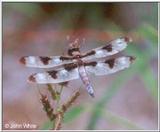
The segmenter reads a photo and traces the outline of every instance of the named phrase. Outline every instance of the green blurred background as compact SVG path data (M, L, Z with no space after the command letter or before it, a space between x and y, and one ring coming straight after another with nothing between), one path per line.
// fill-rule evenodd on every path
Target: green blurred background
M105 44L110 40L122 36L128 36L132 37L133 41L123 53L126 54L136 56L136 61L129 69L109 76L95 77L91 76L90 79L95 89L95 98L93 99L87 94L80 80L72 81L62 94L62 103L77 89L81 86L81 95L71 109L66 113L62 127L63 130L76 130L97 129L101 130L122 129L157 129L158 125L158 67L158 29L158 7L157 3L9 3L3 2L2 6L3 22L3 125L7 123L19 124L24 123L36 124L38 129L50 129L52 124L48 120L46 115L42 108L39 98L40 98L37 87L43 92L49 96L45 85L40 85L28 84L26 81L28 76L32 73L39 71L39 70L31 68L26 68L19 64L18 60L21 56L30 55L61 55L62 53L66 53L68 42L67 38L69 35L72 39L77 38L85 38L85 43L81 48L84 52L88 50ZM4 127L4 125L2 129L8 129Z

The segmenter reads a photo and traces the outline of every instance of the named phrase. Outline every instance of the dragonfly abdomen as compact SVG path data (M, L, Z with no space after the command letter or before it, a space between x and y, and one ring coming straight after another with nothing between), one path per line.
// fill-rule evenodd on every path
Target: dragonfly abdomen
M80 66L79 68L79 72L81 79L85 85L88 93L93 97L94 97L94 92L93 87L92 87L88 77L84 66Z

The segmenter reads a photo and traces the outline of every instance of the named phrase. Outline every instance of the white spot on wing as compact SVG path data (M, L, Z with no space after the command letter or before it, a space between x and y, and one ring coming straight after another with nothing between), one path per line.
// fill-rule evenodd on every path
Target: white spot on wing
M28 64L35 64L36 62L36 58L32 56L29 56L28 59Z
M128 57L122 57L118 59L118 62L120 66L124 66L128 67L130 62Z
M60 61L59 57L56 57L52 59L53 64L57 64L61 63L61 59Z
M122 39L118 38L120 39L116 39L115 42L116 43L122 43Z
M95 56L98 57L103 57L104 55L104 54L103 50L97 50Z
M36 76L36 78L40 81L45 81L46 79L46 75L42 73L38 73Z
M127 44L124 40L125 39L119 39L115 40L115 42L113 44L113 49L117 51L120 51L126 48Z
M104 67L103 63L97 63L96 67L99 68L100 68Z
M98 75L103 75L104 74L110 70L108 66L106 64L102 63L99 62L96 66L95 69L95 73Z
M61 77L65 79L67 77L68 77L69 74L67 70L61 70L59 74L60 76Z

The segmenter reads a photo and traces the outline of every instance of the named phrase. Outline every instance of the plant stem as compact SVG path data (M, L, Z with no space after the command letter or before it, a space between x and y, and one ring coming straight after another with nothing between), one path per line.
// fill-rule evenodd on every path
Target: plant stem
M47 84L48 90L50 93L53 100L56 100L57 98L57 94L55 90L55 88L54 90L51 84Z
M62 90L63 90L63 86L62 84L59 92L59 95L57 99L56 107L56 111L60 110L59 109L59 104L61 96Z

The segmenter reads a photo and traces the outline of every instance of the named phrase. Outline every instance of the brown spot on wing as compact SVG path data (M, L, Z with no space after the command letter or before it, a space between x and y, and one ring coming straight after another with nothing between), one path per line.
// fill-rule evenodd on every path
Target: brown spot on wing
M136 58L137 57L129 56L130 57L130 61L133 62Z
M36 74L32 75L29 77L29 81L32 82L36 82L36 80L34 76Z
M59 85L67 87L66 86L68 85L69 81L64 82L58 83Z
M40 57L40 59L43 63L43 64L47 65L50 59L51 61L51 58L49 57Z
M77 64L73 63L69 64L65 64L64 67L67 71L69 71L77 67Z
M114 67L115 59L111 59L107 60L104 62L108 64L110 68L113 68Z
M97 62L93 61L95 62L92 62L84 63L85 66L96 66L97 64Z
M82 58L87 56L94 55L96 53L93 49L92 51L88 52L85 54L80 57Z
M19 60L21 64L26 64L25 57L21 57L23 58L19 58L21 59Z
M66 60L72 60L74 58L70 57L60 56L60 60L63 60L61 61Z
M109 52L113 51L112 50L112 46L113 45L109 44L101 48L108 51Z
M57 71L48 71L48 73L52 78L56 79L57 77Z

